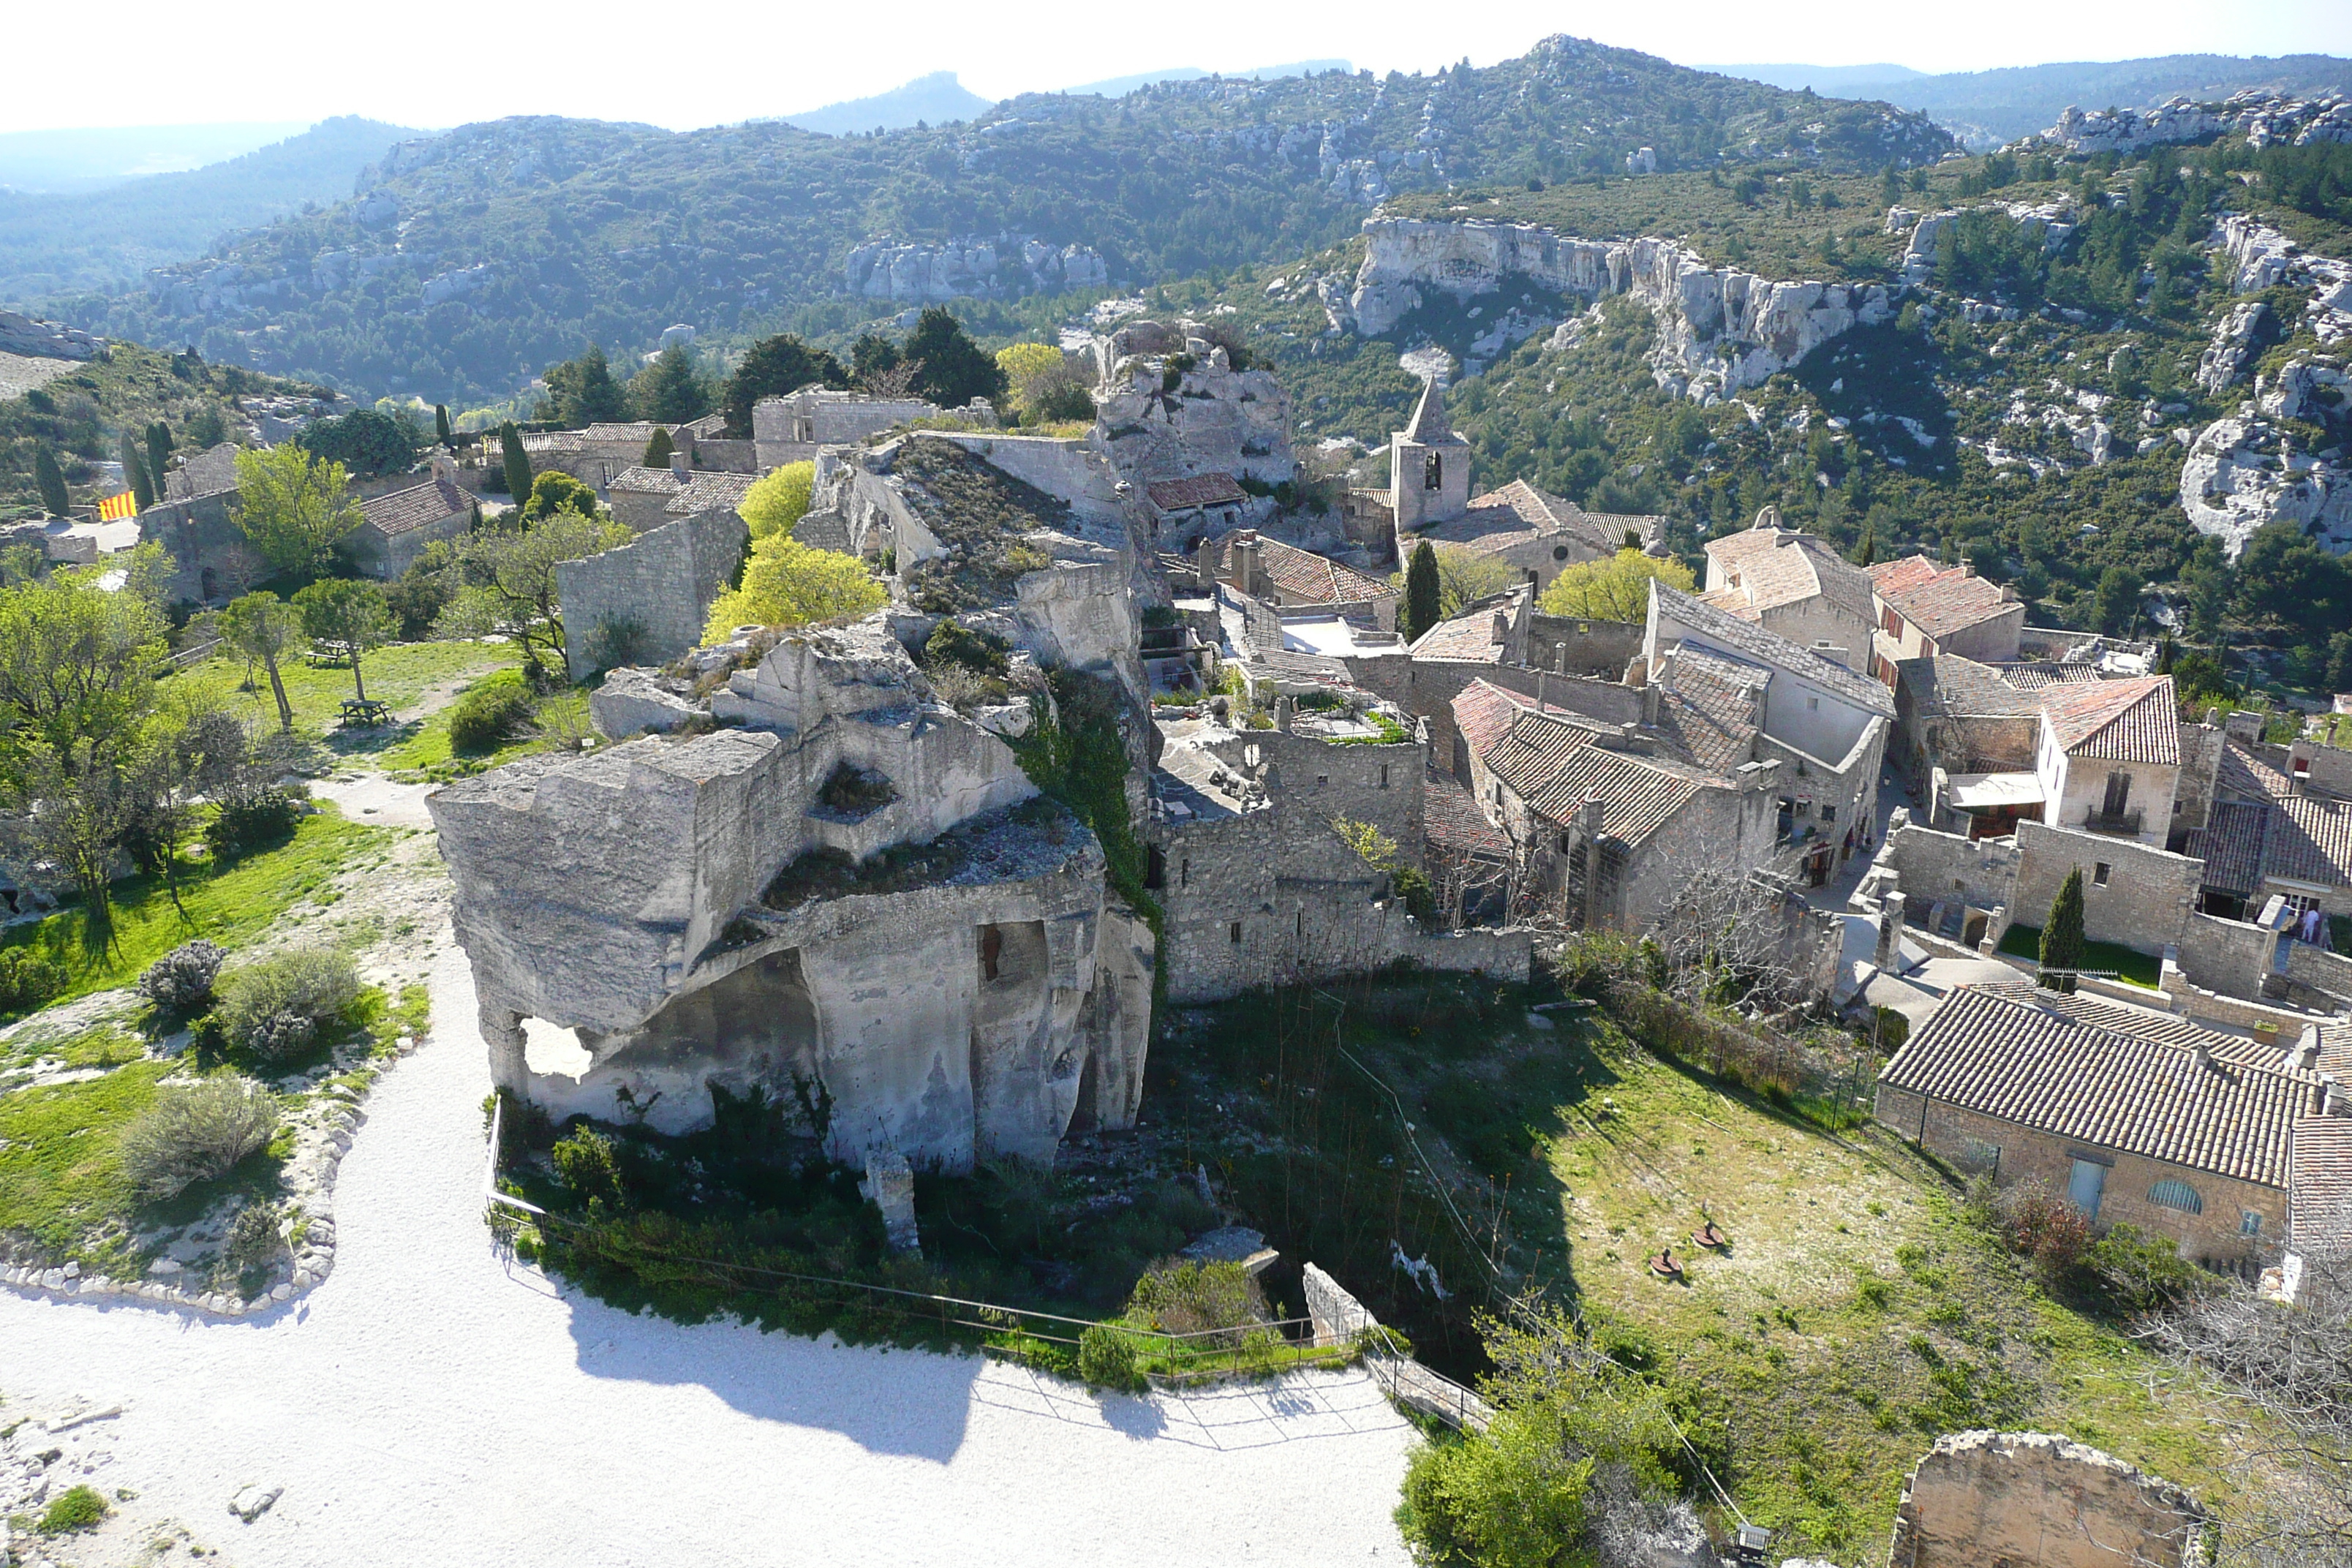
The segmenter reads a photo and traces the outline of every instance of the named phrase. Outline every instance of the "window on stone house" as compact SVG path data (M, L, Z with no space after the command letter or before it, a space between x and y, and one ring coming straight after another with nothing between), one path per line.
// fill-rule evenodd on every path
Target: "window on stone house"
M1243 926L1241 921L1234 921L1229 923L1229 940L1231 943L1236 945L1240 944L1243 939Z
M1189 858L1180 859L1180 887L1189 887Z
M1833 805L1824 804L1820 807L1820 820L1825 824L1835 822L1836 808Z
M2095 863L2094 871L2094 879L2095 885L2103 887L2108 885L2112 868L2110 863Z
M1261 764L1261 750L1256 744L1253 743L1244 748L1244 765L1255 770Z
M1165 873L1165 853L1160 847L1153 846L1147 848L1147 868L1145 884L1147 889L1156 890L1164 888Z
M2156 1183L2148 1192L2148 1201L2158 1205L2193 1215L2201 1214L2202 1205L2201 1195L2190 1185L2176 1179L2167 1179Z
M1443 489L1443 455L1433 452L1427 455L1424 461L1423 482L1425 489L1435 490Z
M1568 855L1572 851L1572 836L1568 830L1561 830L1558 839L1558 854Z
M1382 763L1379 767L1379 773L1378 788L1384 790L1390 788L1390 771L1389 764Z
M1816 696L1808 696L1807 700L1807 706L1809 710L1818 710L1820 706L1820 699Z
M1316 778L1316 784L1319 786L1328 785L1330 776L1327 773L1318 773Z
M1297 937L1304 938L1304 909L1301 905L1296 911L1295 931Z
M2242 1210L2241 1226L2241 1235L2251 1237L2260 1236L2263 1216L2256 1211Z

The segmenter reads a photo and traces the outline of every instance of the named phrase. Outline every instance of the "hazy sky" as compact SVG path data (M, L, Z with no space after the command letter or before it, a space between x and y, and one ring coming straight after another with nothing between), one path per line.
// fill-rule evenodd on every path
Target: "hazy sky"
M528 112L646 121L680 129L792 112L878 91L934 69L954 69L971 89L992 98L1177 65L1232 70L1304 58L1344 58L1379 71L1430 69L1465 57L1485 66L1560 31L1685 61L1897 63L1930 72L2186 52L2352 55L2352 0L1976 0L1976 4L1822 7L1821 26L1799 26L1805 11L1718 0L1627 5L1475 0L1448 5L1222 0L1037 7L907 0L889 5L810 5L799 0L698 0L691 5L510 4L448 8L334 5L215 12L149 0L121 0L99 14L70 5L16 5L0 29L7 56L49 67L13 72L0 101L0 129L318 119L343 112L432 128Z

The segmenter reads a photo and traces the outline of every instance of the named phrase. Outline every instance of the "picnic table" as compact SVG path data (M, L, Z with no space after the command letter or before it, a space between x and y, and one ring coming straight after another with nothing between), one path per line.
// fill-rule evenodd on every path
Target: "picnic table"
M381 726L392 723L392 711L388 703L374 700L346 699L340 703L340 721L346 726Z

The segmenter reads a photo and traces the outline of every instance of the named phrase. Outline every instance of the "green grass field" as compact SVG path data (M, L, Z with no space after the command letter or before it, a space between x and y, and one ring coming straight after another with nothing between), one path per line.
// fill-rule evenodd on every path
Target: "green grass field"
M2100 942L2085 942L2084 969L2114 971L2114 978L2154 991L2160 983L2161 958L2114 943ZM2038 963L2042 931L2039 928L2012 923L2004 932L1998 950L2001 952Z

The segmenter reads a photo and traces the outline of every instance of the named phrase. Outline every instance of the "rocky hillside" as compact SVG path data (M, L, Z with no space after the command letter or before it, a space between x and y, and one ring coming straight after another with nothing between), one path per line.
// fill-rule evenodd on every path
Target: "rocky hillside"
M234 241L205 259L150 273L139 290L73 305L76 322L152 341L195 341L211 357L459 405L509 397L530 374L595 337L617 355L635 355L677 321L721 341L759 329L836 332L927 299L1056 297L1310 254L1349 234L1374 204L1401 193L1736 165L1769 158L1835 172L1931 162L1953 144L1921 116L1693 71L1649 57L1559 37L1493 68L1457 67L1430 77L1335 73L1279 79L1167 81L1119 99L1036 94L1001 104L962 125L837 140L769 122L676 134L645 126L544 118L499 121L398 146L372 169L356 198Z
M1505 187L1393 199L1349 241L1299 263L1165 290L1172 304L1234 316L1290 386L1306 449L1319 437L1334 454L1376 447L1406 414L1418 373L1456 376L1451 406L1490 480L1525 478L1599 510L1668 512L1684 546L1747 521L1767 501L1853 547L1962 554L2038 601L2041 618L2146 632L2167 619L2210 633L2226 616L2279 647L2283 673L2319 685L2331 637L2352 630L2352 590L2330 556L2352 545L2351 388L2344 351L2352 322L2352 248L2321 249L2352 216L2352 147L2327 140L2326 102L2210 107L2200 144L2074 151L2060 139L1891 181L1772 165L1537 193Z

